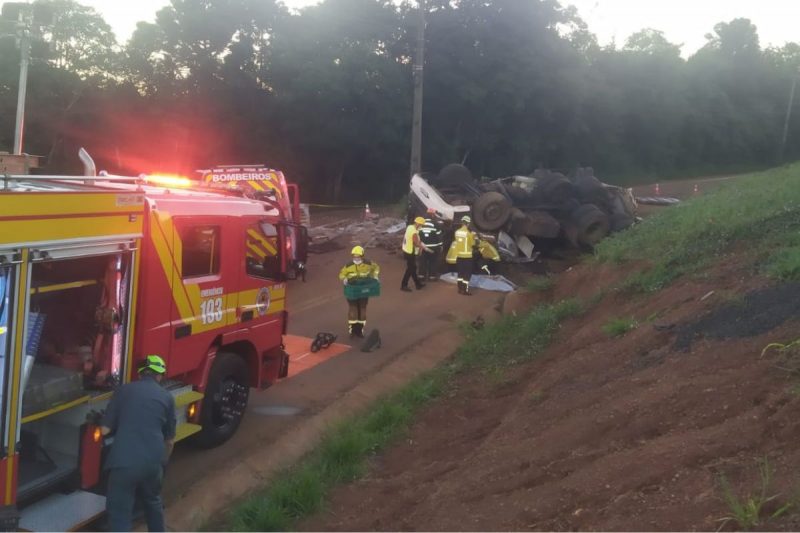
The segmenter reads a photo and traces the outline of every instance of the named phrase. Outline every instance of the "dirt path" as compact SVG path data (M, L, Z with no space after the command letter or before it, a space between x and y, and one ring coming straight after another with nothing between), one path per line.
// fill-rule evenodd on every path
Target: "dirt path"
M633 187L634 193L638 196L659 196L672 197L682 199L687 199L694 195L709 192L737 178L739 176L715 176L710 177L687 179L665 181L657 184L651 184L636 186Z
M329 425L381 395L398 387L446 357L458 344L456 329L458 323L482 313L487 317L498 302L497 293L479 293L471 298L458 297L454 286L440 282L430 283L424 290L411 293L400 292L399 286L404 264L396 255L375 249L370 256L382 266L383 295L370 301L368 328L379 327L383 343L382 349L371 353L352 350L265 391L252 391L248 411L237 434L226 445L210 450L196 450L187 445L178 446L169 467L164 490L169 526L176 530L196 529L233 499L263 483L275 468L289 464L311 448ZM349 342L346 333L346 306L337 277L340 267L348 259L349 249L310 257L308 283L292 282L289 287L290 333L311 336L322 330L337 333L342 342Z
M777 369L775 356L758 357L767 342L792 340L800 336L800 320L791 313L768 331L755 327L749 336L722 339L706 326L715 324L713 308L738 309L743 329L749 327L748 316L758 322L785 306L783 299L760 297L770 291L739 297L766 285L731 257L702 280L687 280L650 298L613 295L605 298L585 316L567 323L556 342L539 361L510 370L504 385L493 385L480 376L462 377L451 397L428 408L401 443L376 458L367 478L336 490L328 511L301 524L302 530L661 530L717 530L731 511L723 501L720 480L723 474L738 494L756 493L760 482L755 459L767 457L775 475L767 496L779 495L766 506L773 511L797 490L796 472L800 466L800 399L787 372ZM586 297L625 274L608 270L578 268L564 275L553 295L557 299L577 292ZM600 329L612 317L634 317L640 325L622 338L610 339ZM767 529L796 530L800 523L791 514L760 526ZM689 351L674 349L677 336L699 322Z
M371 255L382 267L383 295L370 303L368 327L380 327L384 348L369 355L353 350L265 391L252 393L248 412L237 435L223 446L212 450L196 450L184 445L179 446L170 464L164 491L170 528L180 530L195 529L237 497L266 482L275 469L290 464L313 446L325 428L338 419L362 407L375 397L398 387L451 353L458 343L454 333L456 324L479 314L490 315L499 298L496 294L480 293L471 299L457 298L454 286L433 283L422 291L409 294L398 291L403 264L399 256L375 249ZM345 306L336 276L341 265L347 258L347 249L310 256L308 283L292 282L289 287L290 333L311 337L320 331L335 331L346 343ZM478 383L466 383L466 388L476 397L450 407L461 411L455 416L471 420L480 435L489 434L495 425L500 425L504 410L497 411ZM440 419L431 419L432 431L438 431L436 445L445 450L467 448L474 439L469 428L461 438L452 440L448 431L454 428L453 415L444 405ZM310 527L356 529L364 522L323 522ZM326 212L317 223L358 215L354 210ZM389 519L381 527L372 522L364 529L405 527L406 522ZM399 469L404 458L394 466Z

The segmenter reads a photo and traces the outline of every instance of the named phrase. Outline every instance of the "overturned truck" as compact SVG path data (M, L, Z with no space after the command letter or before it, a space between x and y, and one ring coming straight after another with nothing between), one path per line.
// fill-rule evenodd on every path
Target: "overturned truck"
M562 173L541 169L528 176L513 176L492 180L476 181L467 168L458 164L446 165L438 174L417 174L412 177L409 198L409 216L415 216L433 213L442 221L457 221L463 214L471 214L474 225L481 232L495 238L501 255L506 261L523 261L535 257L534 242L559 241L578 247L592 247L611 232L623 230L636 222L636 201L631 190L606 184L597 179L591 167L579 168L569 177Z

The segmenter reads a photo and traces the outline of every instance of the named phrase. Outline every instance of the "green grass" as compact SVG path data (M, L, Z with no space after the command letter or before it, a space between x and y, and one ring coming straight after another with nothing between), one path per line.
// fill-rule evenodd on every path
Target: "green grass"
M603 262L619 263L641 262L650 265L623 283L621 288L641 292L651 292L659 290L681 276L702 271L709 263L737 246L750 250L764 258L767 272L781 279L798 279L800 273L800 163L742 177L710 194L693 198L676 206L667 208L630 229L601 242L596 249L596 260Z
M531 292L541 292L549 290L553 287L555 282L551 276L536 276L528 281L524 287L526 291Z
M332 428L312 454L299 464L278 474L266 489L250 497L230 511L226 521L228 528L237 531L288 531L297 519L312 514L321 509L328 491L336 484L353 480L363 474L369 457L407 427L419 407L440 394L444 383L442 371L434 371L416 380L401 391L377 402L365 415L352 418Z
M557 331L562 320L581 313L583 308L575 299L556 304L537 307L528 314L504 317L479 329L464 327L467 338L450 362L416 379L399 392L381 399L364 413L346 420L330 430L315 450L299 464L278 474L267 487L234 507L225 518L223 528L238 531L290 531L298 520L322 509L327 495L335 485L356 479L365 473L369 458L403 433L423 405L445 392L455 374L477 369L499 377L507 367L529 360L542 352Z
M766 273L771 277L784 280L796 281L800 280L800 246L782 248L774 253L767 264L766 269Z
M627 318L614 318L602 326L602 331L610 337L618 337L622 336L638 327L638 322L633 317Z
M467 340L459 349L451 366L457 370L479 367L485 369L490 369L495 366L511 365L527 361L540 353L547 345L563 320L580 314L583 310L582 304L574 299L560 302L556 304L540 306L528 314L503 316L488 327L477 330L465 328Z
M784 514L794 506L793 502L787 502L777 506L772 506L767 512L767 505L778 498L779 494L769 495L773 471L766 457L758 461L759 477L759 487L754 491L742 496L736 494L724 474L720 474L719 481L722 492L722 498L731 512L720 520L721 524L720 529L733 520L741 530L749 530L761 525L767 520L776 518Z

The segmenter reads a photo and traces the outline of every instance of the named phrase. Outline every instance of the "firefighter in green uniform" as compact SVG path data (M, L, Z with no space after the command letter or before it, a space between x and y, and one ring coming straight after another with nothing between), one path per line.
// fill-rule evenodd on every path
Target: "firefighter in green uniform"
M351 250L352 261L346 264L341 270L339 274L339 279L346 285L350 283L358 283L358 281L370 278L377 280L380 272L378 264L364 258L364 248L360 246L356 246ZM351 337L358 337L363 338L366 321L366 313L368 298L360 298L358 299L348 299L348 328Z

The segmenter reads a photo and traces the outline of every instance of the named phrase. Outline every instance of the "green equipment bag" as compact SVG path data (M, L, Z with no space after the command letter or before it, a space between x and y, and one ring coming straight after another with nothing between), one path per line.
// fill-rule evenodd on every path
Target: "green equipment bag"
M347 285L344 285L344 295L347 300L354 300L364 298L376 297L380 295L380 285L379 281L373 278L356 278L358 279L349 280Z

